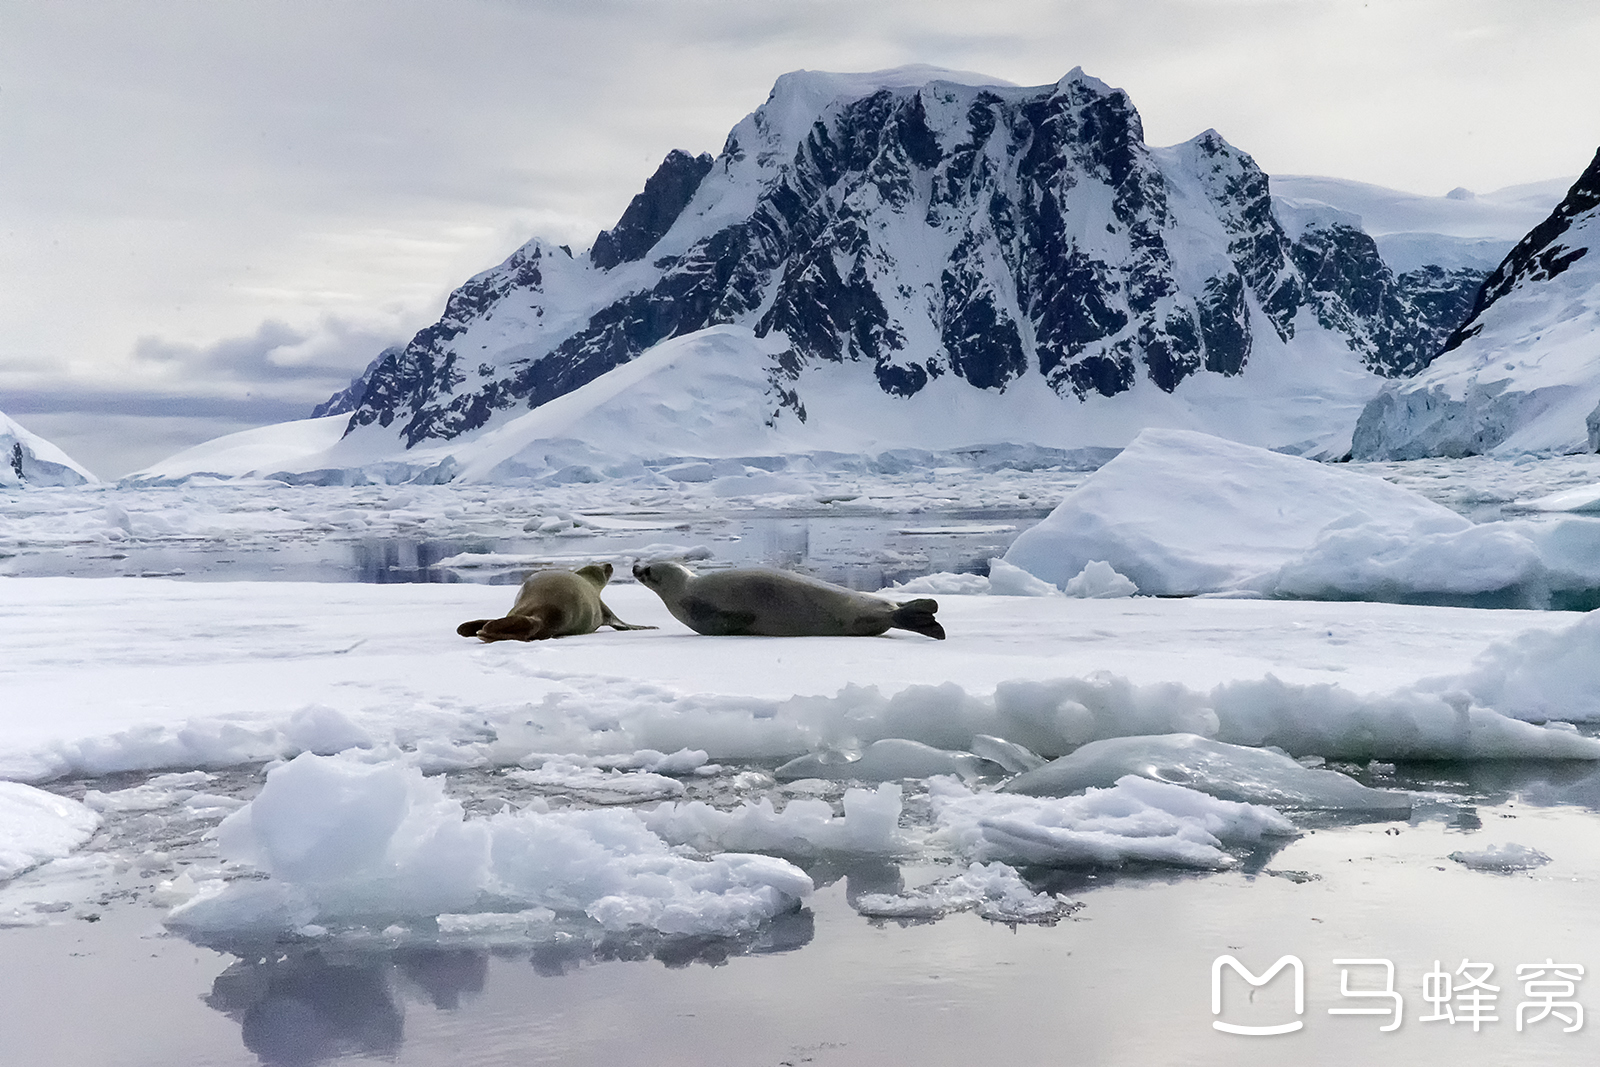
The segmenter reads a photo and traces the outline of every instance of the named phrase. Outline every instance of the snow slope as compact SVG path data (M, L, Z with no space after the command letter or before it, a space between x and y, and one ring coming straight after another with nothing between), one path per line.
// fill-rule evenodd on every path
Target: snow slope
M99 482L98 478L73 460L56 445L32 433L0 411L0 488L14 488L30 486L72 486Z
M1215 430L1255 445L1289 445L1316 454L1337 453L1347 442L1325 434L1329 418L1353 419L1367 395L1370 376L1307 342L1295 348L1264 341L1256 348L1254 382L1275 395L1239 394L1219 376L1200 377L1172 394L1140 381L1116 405L1077 405L1062 419L1061 400L1041 379L1022 379L1003 393L975 390L949 375L931 384L913 402L860 386L859 376L847 365L821 365L808 373L804 421L781 407L763 363L783 348L782 338L757 336L745 326L718 326L666 341L605 375L520 416L446 442L427 442L409 450L391 449L369 432L333 439L344 420L333 417L253 430L208 442L128 476L130 484L156 484L212 474L343 484L365 480L492 482L548 476L576 464L610 476L640 473L639 460L658 467L688 459L800 457L829 453L868 457L903 448L949 452L1016 441L1062 450L1125 445L1143 425Z
M1472 316L1452 338L1446 351L1420 376L1385 388L1364 410L1352 441L1356 457L1389 459L1492 453L1600 451L1600 257L1589 254L1600 241L1600 157L1600 152L1553 212L1517 245L1485 283Z

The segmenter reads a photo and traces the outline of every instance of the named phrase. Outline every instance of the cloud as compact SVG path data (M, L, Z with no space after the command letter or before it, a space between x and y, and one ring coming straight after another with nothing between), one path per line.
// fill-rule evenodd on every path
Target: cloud
M164 377L203 384L201 391L212 393L229 385L268 385L317 382L319 386L347 380L395 339L329 316L314 330L297 329L273 318L262 322L251 335L230 337L204 345L175 342L152 336L139 337L134 348L135 361L159 371Z

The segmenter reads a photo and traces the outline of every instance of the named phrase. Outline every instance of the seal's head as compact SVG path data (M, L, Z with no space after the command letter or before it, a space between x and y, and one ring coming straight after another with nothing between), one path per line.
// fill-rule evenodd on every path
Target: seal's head
M609 581L613 572L613 565L609 562L589 564L577 569L574 573L588 581L597 589L603 588Z
M685 588L690 579L694 577L693 573L681 564L674 562L654 562L646 564L641 562L634 565L633 570L634 577L644 585L663 596L677 595Z

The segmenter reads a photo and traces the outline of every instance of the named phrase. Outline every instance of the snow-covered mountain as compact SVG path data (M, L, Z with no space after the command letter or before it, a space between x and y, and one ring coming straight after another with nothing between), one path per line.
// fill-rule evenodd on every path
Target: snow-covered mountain
M30 432L0 411L0 488L13 488L31 486L70 486L99 482L98 478L49 441Z
M1353 450L1361 458L1414 458L1423 456L1540 451L1600 451L1600 257L1587 255L1600 240L1600 157L1600 152L1549 217L1532 229L1511 251L1483 284L1468 320L1452 334L1439 358L1420 376L1385 388L1364 410L1354 435Z
M1465 317L1485 272L1513 238L1473 232L1473 205L1397 274L1359 216L1330 201L1369 205L1403 221L1407 212L1357 184L1303 178L1296 197L1274 197L1266 173L1213 130L1172 148L1148 147L1129 96L1076 70L1052 86L1021 88L973 75L917 67L860 75L799 72L780 77L766 103L735 127L718 157L671 152L619 220L583 254L536 239L452 293L442 317L318 409L321 416L351 411L347 436L331 449L302 450L283 470L332 470L375 465L436 477L470 468L487 478L530 473L571 457L761 456L804 450L954 449L1006 441L1062 448L1121 447L1147 425L1193 429L1313 456L1344 455L1359 411L1387 380L1421 371ZM691 432L642 399L705 395L691 352L709 353L739 384L719 400L733 421L714 432ZM597 385L653 347L674 339L688 345L653 363L643 394ZM572 412L603 394L609 432Z

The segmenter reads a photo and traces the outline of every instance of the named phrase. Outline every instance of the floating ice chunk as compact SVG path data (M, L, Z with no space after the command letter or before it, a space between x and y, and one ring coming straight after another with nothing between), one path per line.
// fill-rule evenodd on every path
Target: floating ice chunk
M982 575L948 572L938 572L917 577L903 583L896 583L887 591L895 595L985 595L991 592L991 579Z
M1108 789L1089 789L1081 795L1053 800L1000 792L975 793L951 779L934 779L929 788L937 827L933 837L970 859L1056 866L1120 866L1132 862L1215 869L1230 867L1236 862L1223 845L1258 845L1264 837L1294 835L1294 827L1284 816L1270 808L1221 800L1185 787L1127 775Z
M662 804L643 816L646 826L670 844L688 845L702 851L757 851L804 857L826 852L886 855L905 853L912 841L897 827L901 811L901 789L896 783L886 783L873 790L848 788L842 797L843 815L836 816L825 800L800 798L790 800L781 812L776 811L770 799L748 800L732 811L721 811L699 801Z
M1102 561L1089 561L1077 575L1067 581L1063 588L1064 595L1080 598L1108 599L1133 596L1138 590L1137 584L1118 572L1109 563Z
M992 595L1013 596L1059 596L1062 592L1052 584L1038 578L1021 568L1007 562L1002 558L991 558L989 562L989 591Z
M686 792L683 783L674 778L652 773L633 771L610 771L556 759L548 759L535 769L509 770L507 776L546 790L570 793L592 803L607 804L627 804L680 797Z
M597 767L621 770L636 770L659 775L683 775L692 774L707 764L709 757L705 750L685 748L669 754L652 749L643 749L632 753L595 757L588 762Z
M90 839L100 823L100 816L81 803L34 787L12 782L0 782L0 881L5 881L30 868L67 855Z
M1046 761L1028 748L1005 739L984 734L978 734L973 737L971 749L974 754L999 765L1011 773L1018 773L1042 766Z
M1288 756L1261 749L1222 743L1190 734L1116 738L1090 742L1069 755L1012 779L1001 790L1033 796L1066 796L1091 787L1106 788L1127 775L1181 785L1221 799L1286 808L1382 813L1401 817L1409 813L1413 801L1407 793L1367 788L1344 774L1328 770L1306 768Z
M1146 429L1114 459L1094 473L1039 524L1018 536L1004 559L1055 585L1063 585L1092 561L1105 561L1151 595L1191 594L1233 588L1260 588L1253 579L1273 572L1305 553L1331 523L1353 528L1372 521L1412 536L1468 529L1467 520L1420 495L1375 478L1191 431Z
M1552 512L1600 512L1600 483L1597 483L1556 492L1528 501L1518 503L1518 507L1529 511Z
M831 753L813 753L798 757L777 768L773 773L779 781L811 778L881 782L909 778L922 778L938 775L978 776L993 770L988 761L971 753L938 749L921 742L899 738L886 738L872 743L854 760Z
M1060 896L1033 891L1008 864L974 862L960 875L900 894L863 894L852 902L859 914L874 918L936 919L955 911L976 910L984 918L1007 922L1051 922L1075 910L1077 904Z
M195 771L157 775L140 786L108 792L88 789L82 803L95 810L102 812L125 812L154 811L186 802L197 795L196 787L210 782L215 777L205 771Z
M1449 854L1448 858L1474 870L1510 871L1534 869L1550 862L1551 857L1536 849L1514 843L1508 843L1475 852L1459 851Z
M547 908L559 915L586 916L610 930L642 925L670 935L735 934L755 928L813 891L805 872L780 859L729 853L701 861L678 854L632 810L608 809L550 812L528 809L467 820L460 803L445 795L443 783L399 762L364 764L353 759L304 754L272 771L257 799L224 820L217 833L223 859L250 864L271 876L265 881L208 882L167 918L174 927L215 933L299 930L311 924L381 928L398 919Z

